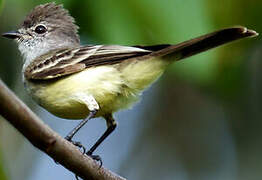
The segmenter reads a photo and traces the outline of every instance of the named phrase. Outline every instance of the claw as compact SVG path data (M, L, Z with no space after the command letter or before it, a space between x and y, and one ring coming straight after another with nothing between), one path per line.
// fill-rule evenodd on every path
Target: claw
M85 154L90 157L94 160L98 162L99 162L100 166L99 164L99 168L101 168L103 164L102 159L99 155L92 155L92 153L93 152L89 151L86 153Z
M82 142L77 141L73 141L70 137L66 136L65 139L70 142L74 145L78 147L80 150L83 149L83 151L80 151L84 154L86 154L86 148L80 143Z
M86 148L80 143L82 142L77 142L71 141L72 144L76 146L80 149L83 149L82 153L85 154L86 152Z

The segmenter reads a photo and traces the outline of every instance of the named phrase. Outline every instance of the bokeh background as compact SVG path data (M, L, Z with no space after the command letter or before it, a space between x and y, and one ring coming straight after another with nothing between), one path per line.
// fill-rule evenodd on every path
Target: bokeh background
M176 180L257 180L262 179L262 49L261 36L253 39L247 39L223 46L215 49L173 64L159 80L143 94L142 101L129 110L119 112L114 115L119 123L117 130L101 145L95 153L100 155L103 159L104 166L129 179ZM83 1L69 0L60 1L70 12L75 18L79 26L82 44L95 44L148 45L166 43L176 43L222 28L237 25L243 25L262 33L262 0L256 0L123 0L87 0ZM35 148L0 116L0 180L18 180L74 179L74 175ZM50 114L35 104L26 93L21 82L21 72L22 60L14 42L0 38L0 76L3 81L46 122L50 126L64 137L78 122L59 119ZM0 33L15 29L21 22L26 14L37 4L51 2L40 0L0 0ZM92 120L74 137L89 148L106 128L104 120Z

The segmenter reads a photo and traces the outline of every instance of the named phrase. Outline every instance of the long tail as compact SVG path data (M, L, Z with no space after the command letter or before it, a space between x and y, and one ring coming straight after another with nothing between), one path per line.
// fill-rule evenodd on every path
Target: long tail
M151 51L151 53L135 58L136 60L140 60L133 63L131 61L127 61L128 63L121 69L122 76L128 84L128 86L140 91L149 85L159 77L164 71L169 64L174 61L180 60L185 58L202 52L229 42L243 38L256 36L258 35L255 31L246 29L245 27L234 27L221 30L208 34L201 36L197 38L174 45L166 45L144 46L136 46L136 47Z
M152 48L155 51L149 55L154 56L160 56L169 57L173 59L174 60L180 60L194 55L208 50L216 47L230 42L248 37L254 37L258 35L255 31L247 29L246 27L240 27L242 26L238 27L234 27L220 30L189 40L175 45L160 45L159 47L155 46L149 47L145 47L148 49Z

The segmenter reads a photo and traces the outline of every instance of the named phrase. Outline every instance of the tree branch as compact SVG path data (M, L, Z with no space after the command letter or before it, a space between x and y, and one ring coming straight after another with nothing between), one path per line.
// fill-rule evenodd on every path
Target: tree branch
M97 164L94 160L87 156L82 154L75 146L60 136L49 127L28 108L21 100L16 97L14 93L9 90L0 79L0 114L28 139L34 146L38 148L44 152L56 161L69 170L73 172L83 179L94 180L125 180L125 179L117 175L102 167L100 168L98 162Z

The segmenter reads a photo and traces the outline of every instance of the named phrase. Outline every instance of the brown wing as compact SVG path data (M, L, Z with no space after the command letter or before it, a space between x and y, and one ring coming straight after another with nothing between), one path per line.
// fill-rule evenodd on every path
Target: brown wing
M79 72L89 67L111 64L113 64L132 58L149 54L153 51L151 51L137 47L120 46L110 45L106 46L98 45L96 46L85 46L72 49L66 49L56 50L48 53L38 58L27 67L25 71L25 77L32 80L35 79L43 80L47 79L51 79L67 75L74 73Z
M242 27L233 27L231 28L224 29L211 33L174 45L139 46L134 47L122 46L87 46L71 49L62 49L51 52L38 58L27 67L25 71L25 77L28 79L51 79L81 71L86 68L95 66L119 63L120 62L132 58L137 57L137 59L143 59L155 56L163 56L169 58L170 56L172 60L179 60L196 54L232 41L248 37L253 37L258 35L255 31Z

